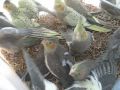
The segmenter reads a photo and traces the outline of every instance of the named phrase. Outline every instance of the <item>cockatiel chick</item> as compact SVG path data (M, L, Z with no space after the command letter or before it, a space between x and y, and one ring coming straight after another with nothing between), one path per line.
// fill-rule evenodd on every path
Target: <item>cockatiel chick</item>
M45 79L44 78L40 72L38 68L35 64L34 61L26 50L23 49L23 54L27 68L27 70L29 73L31 79L32 85L32 90L58 90L57 86L53 83Z
M21 8L18 7L8 0L5 0L4 5L3 3L3 8L8 11L11 16L13 25L14 25L19 28L29 28L38 27L39 25L38 24L33 22L33 20L29 17L27 16L29 15L24 14L27 12L23 10L25 9ZM34 12L32 12L30 16L33 15ZM34 17L37 17L35 13ZM28 11L31 9L27 9Z
M117 67L115 62L105 61L102 62L100 62L97 66L92 69L90 74L89 74L88 78L85 79L81 81L76 82L70 87L64 90L112 90L113 84L114 86L116 79L117 81ZM76 78L76 77L77 76L73 77ZM79 73L78 74L79 76ZM79 81L79 78L78 79Z
M81 0L64 0L65 4L70 7L77 11L78 13L86 17L87 20L92 23L98 24L99 23L97 19L96 17L95 19L94 15L93 17L91 13L90 15L90 13L87 9L81 2Z
M105 0L101 0L100 4L102 9L104 9L106 11L112 16L116 18L120 19L120 8L118 7L114 4L109 2L110 1Z
M62 32L61 30L61 35L66 39L68 46L69 44L70 53L73 55L80 55L78 54L85 52L88 48L89 50L89 48L91 45L94 39L93 34L91 32L87 31L86 30L83 25L82 22L82 20L79 20L78 23L74 29L73 31L71 28L69 29L65 32Z
M70 67L74 64L74 61L72 57L69 53L67 49L62 45L61 46L57 38L53 38L55 39L44 39L42 42L42 43L44 47L45 62L47 67L52 74L59 79L63 86L65 88L69 87L73 82L74 81L73 79L69 74Z
M111 30L105 28L101 26L96 25L88 22L84 16L80 14L72 8L71 8L66 5L64 5L66 4L61 1L63 0L55 0L55 4L54 8L58 17L62 20L63 20L64 23L70 26L76 26L79 19L82 18L80 19L84 22L82 22L84 26L85 27L92 30L102 32L107 32Z
M77 54L75 55L82 53L88 49L91 45L91 44L93 41L93 34L90 32L85 30L84 26L83 25L81 20L79 20L78 23L75 28L74 31L72 39L72 43L70 44L70 48L71 54Z
M79 62L73 65L71 69L69 74L74 77L74 78L76 81L80 80L78 81L82 80L86 79L86 78L90 73L93 68L97 65L97 62L93 60L86 60Z
M39 42L41 42L41 38L45 37L49 37L50 39L51 35L53 37L59 35L58 33L45 28L35 29L19 29L11 27L6 27L1 29L0 30L0 47L10 50L14 51L18 51L20 48L27 47L31 46Z
M12 21L14 25L21 28L21 27L24 28L37 27L41 26L37 23L33 21L37 19L39 18L39 12L42 11L47 11L49 13L50 11L45 8L35 1L33 0L19 0L18 3L19 6L17 7L11 2L9 1L11 0L5 0L4 4L3 5L4 9L6 9L10 14L12 18Z

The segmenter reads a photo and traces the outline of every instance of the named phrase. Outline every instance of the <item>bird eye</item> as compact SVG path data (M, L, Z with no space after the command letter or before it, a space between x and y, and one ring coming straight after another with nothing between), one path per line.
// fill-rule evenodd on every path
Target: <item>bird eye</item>
M7 8L10 6L6 5L6 9Z
M4 8L8 8L9 6L8 5L4 5Z

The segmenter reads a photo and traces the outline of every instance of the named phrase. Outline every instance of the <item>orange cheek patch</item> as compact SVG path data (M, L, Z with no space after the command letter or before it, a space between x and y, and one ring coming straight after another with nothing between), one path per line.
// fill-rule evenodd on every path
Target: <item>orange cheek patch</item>
M63 11L64 9L64 7L63 6L59 6L60 10Z
M64 11L64 6L60 5L57 5L55 8L59 11Z
M56 44L52 43L46 43L46 46L51 49L56 47Z
M55 48L57 46L53 43L49 45L51 49L52 48Z

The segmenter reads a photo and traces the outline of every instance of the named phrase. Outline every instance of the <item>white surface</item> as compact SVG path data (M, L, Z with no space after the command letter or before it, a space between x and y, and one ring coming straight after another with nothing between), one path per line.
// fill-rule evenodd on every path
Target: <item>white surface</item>
M28 88L26 86L21 80L10 66L0 58L0 90L28 90Z
M119 77L115 84L112 90L120 90L120 79Z
M52 83L49 81L45 79L44 81L45 83L45 90L58 90L58 89L54 83Z

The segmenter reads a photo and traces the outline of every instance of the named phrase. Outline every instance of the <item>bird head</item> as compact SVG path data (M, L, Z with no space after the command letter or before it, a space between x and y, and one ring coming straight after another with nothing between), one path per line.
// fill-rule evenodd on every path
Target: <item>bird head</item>
M82 41L84 41L88 39L88 33L85 29L82 22L83 22L82 19L80 20L78 20L78 22L74 30L74 35L75 33L74 37L75 35L75 39Z
M18 31L16 28L10 27L5 27L1 29L0 30L0 47L5 49L5 50L9 52L10 51L14 52L18 52L19 50L19 49L16 45L19 39L19 36L16 35L17 30Z
M64 12L65 8L65 4L66 3L62 2L62 0L55 0L55 3L54 8L56 11L57 12Z
M77 69L75 65L73 65L69 73L69 75L71 75L73 77L78 77L78 72L79 74L78 67Z
M3 4L3 8L9 12L11 12L17 9L17 7L11 2L9 1L11 0L5 0Z
M70 75L76 80L83 80L86 74L86 69L85 71L86 67L83 66L85 65L81 63L77 63L73 65L69 73L69 75Z
M44 39L42 42L42 43L44 47L45 51L50 52L55 51L57 47L57 41L54 39L49 39L51 38L47 39Z

